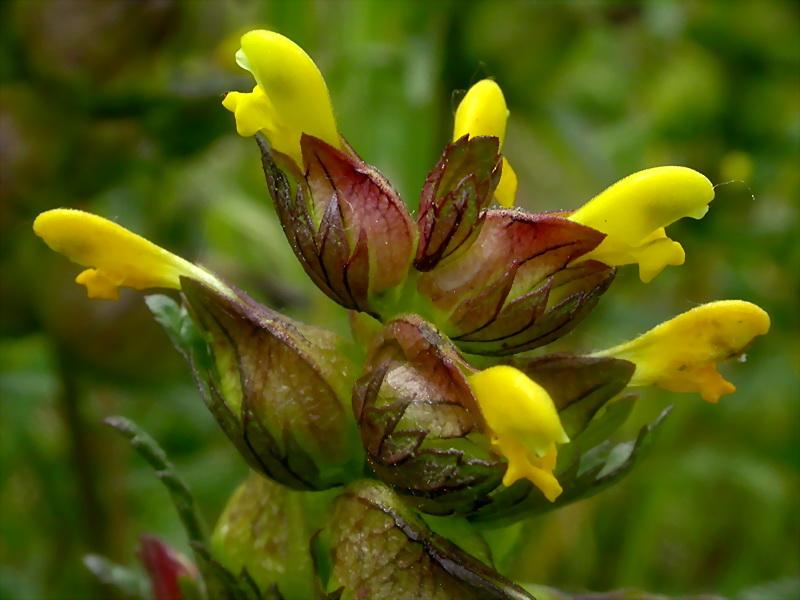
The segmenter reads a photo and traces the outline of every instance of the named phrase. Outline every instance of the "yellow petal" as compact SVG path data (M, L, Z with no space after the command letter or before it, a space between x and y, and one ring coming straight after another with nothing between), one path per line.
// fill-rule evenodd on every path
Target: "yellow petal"
M338 133L327 87L322 76L314 62L298 45L278 33L262 30L253 30L241 37L241 49L237 56L238 64L252 73L263 99L254 96L251 101L255 104L240 117L236 108L240 106L241 98L235 97L222 103L237 114L237 131L246 136L259 123L264 123L262 129L275 149L290 156L301 166L300 137L304 133L314 136L337 148L341 148L341 141ZM239 125L240 118L246 121Z
M640 279L647 284L668 265L679 266L685 262L685 253L681 244L667 237L664 228L660 228L636 247L615 246L609 242L584 256L582 260L593 259L614 266L634 263L638 263Z
M629 386L656 385L664 389L681 392L699 392L706 401L717 402L721 396L735 391L735 387L720 376L715 367L718 362L738 356L751 344L755 337L766 334L770 326L770 319L766 312L754 304L736 300L728 300L701 305L658 326L632 341L592 355L600 357L607 356L632 361L637 367Z
M500 365L479 372L469 377L469 384L477 400L488 429L487 433L497 451L507 458L509 464L503 483L508 486L518 479L527 478L537 486L552 502L562 490L552 473L555 467L556 452L555 443L568 443L569 438L563 428L553 401L544 389L516 368Z
M520 479L527 479L540 489L547 499L552 502L564 491L553 473L557 460L557 452L555 444L551 444L543 458L535 457L521 444L512 438L502 438L493 441L493 446L508 459L508 467L503 479L503 485L508 487Z
M514 205L518 184L518 180L516 175L506 158L503 156L503 162L501 178L494 194L495 200L502 206L506 208L510 208Z
M245 137L251 136L258 132L264 130L269 140L270 136L269 132L275 131L272 106L266 96L257 85L251 93L229 92L223 100L223 106L234 113L238 134Z
M469 383L477 400L487 425L498 438L510 435L517 438L538 456L543 456L552 442L567 443L569 439L562 426L554 403L546 391L521 371L511 366L498 365L479 372L469 377Z
M614 266L639 263L641 279L646 282L652 280L665 266L683 264L684 254L681 245L665 236L664 228L683 217L702 218L714 196L713 186L706 177L692 169L671 166L650 169L633 174L610 187L571 215L570 220L593 228L606 234L605 240L593 251L583 256L581 260L593 259Z
M508 116L509 112L501 89L495 81L488 79L484 79L472 86L460 103L456 111L453 137L454 141L468 134L472 137L483 136L498 136L501 148L504 141Z
M64 255L77 264L91 268L80 273L76 279L77 283L86 286L89 298L119 299L118 287L129 287L139 290L151 288L165 288L180 289L180 277L184 276L198 280L226 294L227 288L214 277L202 269L116 224L93 214L71 209L54 209L41 214L34 221L34 232L45 241L50 248Z
M501 150L504 141L509 113L502 90L494 80L484 79L472 86L460 103L456 111L453 137L454 141L468 134L470 137L485 136L493 136L499 138L499 146ZM513 206L517 187L517 176L504 157L501 179L495 193L495 198L499 204L508 208Z

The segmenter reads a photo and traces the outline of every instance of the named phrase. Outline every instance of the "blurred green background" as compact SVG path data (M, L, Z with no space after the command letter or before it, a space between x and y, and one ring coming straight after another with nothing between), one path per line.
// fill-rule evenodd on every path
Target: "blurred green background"
M798 299L800 166L800 5L790 0L732 0L685 2L362 1L16 0L0 7L0 150L2 154L0 298L0 599L110 598L80 563L85 552L96 552L131 565L140 532L153 532L186 549L174 512L157 479L121 438L101 423L116 413L134 418L162 444L188 480L211 523L246 469L205 409L180 358L144 310L141 294L127 290L120 302L90 301L72 280L79 270L32 235L31 222L40 211L61 206L92 210L218 271L268 304L310 322L345 325L346 316L308 283L284 239L267 197L254 142L236 136L232 116L219 105L225 90L249 90L253 81L232 62L240 34L253 27L272 28L294 39L317 61L329 84L341 131L362 156L385 173L411 204L449 136L459 91L485 76L495 77L506 93L511 115L505 152L520 177L519 205L530 210L575 208L616 180L643 168L670 163L694 167L722 186L703 221L680 222L669 230L687 249L687 262L644 286L633 268L625 268L594 314L558 347L593 349L619 342L697 304L727 297L757 302L773 316L773 331L754 346L746 362L723 367L739 391L713 407L692 396L645 390L627 435L670 403L676 407L649 457L619 486L597 497L524 523L517 556L496 557L513 578L578 591L636 586L675 596L713 592L743 600L790 597L800 592L800 496Z

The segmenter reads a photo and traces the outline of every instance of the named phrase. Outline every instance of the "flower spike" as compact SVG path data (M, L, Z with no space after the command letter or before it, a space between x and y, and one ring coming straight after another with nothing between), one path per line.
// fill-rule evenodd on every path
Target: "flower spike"
M54 209L40 214L34 221L34 232L47 243L50 248L64 255L79 265L93 268L86 269L77 276L76 282L85 286L89 297L115 300L119 299L119 287L128 287L139 290L154 288L181 289L180 276L202 282L224 295L232 293L217 278L201 268L106 219L83 211L71 209Z
M236 56L238 65L252 73L257 84L251 93L230 92L223 101L223 106L235 114L238 134L248 137L262 130L274 149L291 157L298 165L303 165L299 139L303 133L319 138L337 149L342 148L326 84L315 63L296 43L277 33L263 30L253 30L241 37L241 48Z
M472 86L459 105L456 112L453 138L454 142L467 134L471 137L486 136L493 136L499 139L499 149L502 149L509 113L504 96L498 84L490 79L484 79ZM500 205L507 208L513 206L517 188L517 177L507 160L503 157L502 176L494 194L495 198Z
M641 281L648 283L667 265L682 265L685 259L684 251L680 244L667 237L663 228L684 217L703 218L714 195L713 186L707 178L694 170L683 167L667 166L640 171L616 183L569 216L569 220L597 229L608 236L594 251L583 256L581 260L597 260L611 266L639 263Z
M716 363L742 354L757 336L766 334L770 326L770 318L766 312L754 304L737 300L730 300L704 304L663 323L635 339L607 350L593 353L591 357L610 357L631 361L637 366L629 385L634 386L656 385L666 390L678 392L699 392L705 401L716 403L722 395L733 393L736 388L716 371Z
M570 441L561 423L555 405L546 390L529 378L521 371L511 366L499 365L469 376L469 383L477 400L489 431L488 435L494 447L507 458L509 464L503 482L506 487L523 478L528 478L552 502L560 495L562 488L553 474L557 457L556 444L564 444Z

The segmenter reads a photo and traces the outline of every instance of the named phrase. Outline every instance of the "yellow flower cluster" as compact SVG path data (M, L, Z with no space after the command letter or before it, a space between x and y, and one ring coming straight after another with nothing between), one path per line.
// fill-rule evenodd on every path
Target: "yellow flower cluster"
M601 245L578 260L596 260L612 266L639 263L641 280L648 282L666 266L683 264L683 247L667 237L664 228L684 216L701 218L714 196L713 187L706 177L688 168L672 166L645 170L623 179L568 216L573 221L607 234ZM302 134L312 135L335 147L342 148L326 84L313 61L300 47L277 33L259 30L244 34L236 62L252 73L257 84L250 93L230 92L222 104L235 114L237 131L245 137L261 131L273 148L303 165L300 143ZM742 353L756 336L766 334L770 324L768 315L757 306L741 301L723 301L700 306L659 326L632 341L591 355L629 360L637 366L630 386L654 385L677 392L698 392L711 403L736 389L716 372L717 363ZM33 229L51 248L87 268L76 279L93 298L118 299L118 287L181 289L181 276L197 280L227 296L232 292L207 271L98 216L75 210L55 209L39 215ZM569 442L549 393L522 372L509 366L494 366L471 376L469 382L484 418L492 447L509 461L503 482L507 486L524 477L534 483L552 502L562 491L554 473L558 445ZM454 141L464 136L497 136L502 147L509 113L501 89L493 80L483 80L471 87L455 114ZM504 157L501 180L494 197L501 206L513 206L517 185L516 175Z

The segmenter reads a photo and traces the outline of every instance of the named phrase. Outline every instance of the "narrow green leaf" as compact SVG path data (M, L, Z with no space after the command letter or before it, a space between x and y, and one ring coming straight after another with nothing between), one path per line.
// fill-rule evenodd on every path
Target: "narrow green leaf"
M568 444L560 449L556 472L559 473L573 461L576 455L584 455L610 437L626 422L632 411L638 396L632 395L626 395L606 404L603 412L590 421L583 431Z
M115 587L122 593L127 600L145 600L149 595L149 587L148 583L142 574L131 569L113 562L101 556L93 554L89 554L83 557L83 562L87 569L93 573L101 582Z
M166 487L175 506L189 540L204 543L206 538L204 521L195 508L191 492L175 470L173 465L168 460L164 451L152 438L129 419L119 416L113 416L106 419L105 423L121 433L130 443L133 448L153 467L158 477Z

